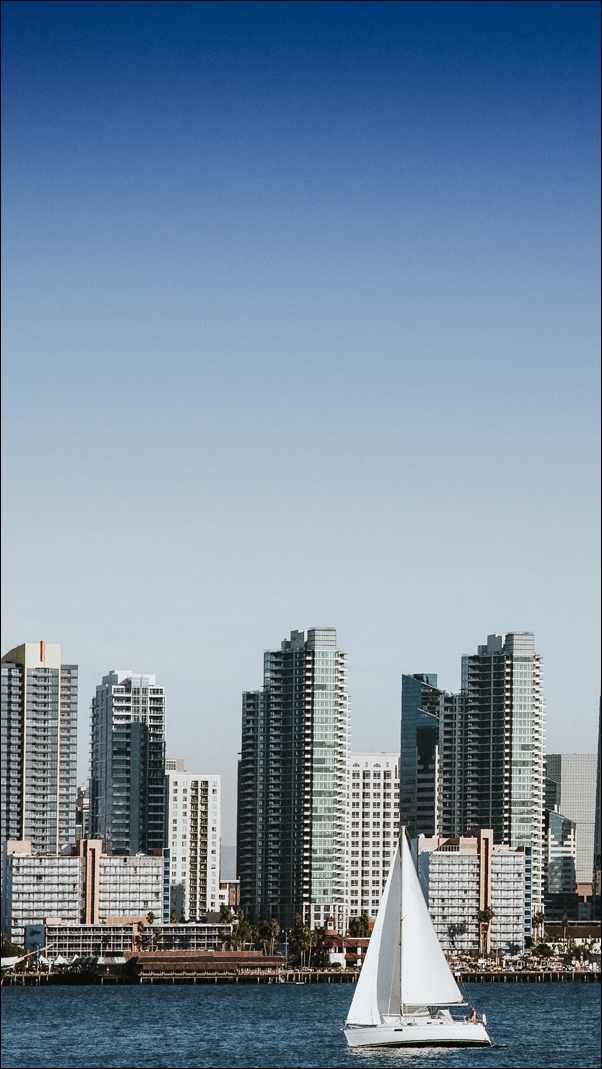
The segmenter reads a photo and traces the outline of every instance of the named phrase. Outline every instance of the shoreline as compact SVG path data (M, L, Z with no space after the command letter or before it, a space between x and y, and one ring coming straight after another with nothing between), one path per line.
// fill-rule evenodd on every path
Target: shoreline
M124 971L117 972L114 968L110 971L88 970L76 973L70 972L34 972L16 973L2 978L2 986L132 986L220 984L252 984L291 985L356 983L359 974L348 971L340 972L327 970L255 972L235 973L219 973L201 972L136 974ZM579 970L527 970L514 972L480 971L455 973L456 979L464 983L600 983L601 971Z

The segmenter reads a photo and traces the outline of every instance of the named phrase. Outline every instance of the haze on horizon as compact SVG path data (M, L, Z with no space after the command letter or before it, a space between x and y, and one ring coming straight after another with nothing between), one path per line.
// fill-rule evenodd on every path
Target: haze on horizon
M241 691L262 685L262 654L296 629L333 625L348 656L354 749L398 749L401 672L434 672L449 691L459 687L460 658L496 631L532 630L544 661L548 751L591 752L596 748L599 685L597 468L598 396L598 6L585 2L331 3L57 2L4 3L4 652L23 641L61 641L65 661L80 663L80 780L87 774L88 706L96 684L111 667L155 673L167 692L168 752L196 770L223 774L225 844L233 840Z

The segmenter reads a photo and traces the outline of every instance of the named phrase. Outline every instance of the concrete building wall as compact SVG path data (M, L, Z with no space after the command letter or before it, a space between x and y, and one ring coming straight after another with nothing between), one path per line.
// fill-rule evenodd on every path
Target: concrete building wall
M526 851L493 843L492 829L483 829L476 835L452 839L423 837L413 840L413 852L420 881L438 937L445 952L451 954L463 951L480 951L484 953L499 950L516 954L525 947L526 915L530 915L530 874ZM488 910L493 912L488 920L482 919Z
M392 752L350 754L347 763L346 833L345 854L346 915L353 917L365 912L371 917L376 916L399 833L399 754Z
M30 843L9 843L4 853L2 896L3 930L9 932L17 942L22 942L26 925L38 925L52 918L71 924L102 924L117 919L146 917L151 911L159 923L165 920L164 886L166 859L161 853L156 856L109 856L102 854L100 840L84 840L79 845L79 856L51 855L32 855Z
M170 888L171 910L182 920L194 919L219 910L219 866L221 835L221 776L189 773L181 769L167 771L168 815L168 840L170 851Z

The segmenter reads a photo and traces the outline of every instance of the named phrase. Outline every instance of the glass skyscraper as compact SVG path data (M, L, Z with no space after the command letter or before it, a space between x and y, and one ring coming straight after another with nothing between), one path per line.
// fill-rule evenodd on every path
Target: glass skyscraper
M294 631L278 650L265 652L263 690L243 694L242 736L238 802L238 864L242 905L251 921L276 917L284 928L293 926L297 914L314 927L332 915L340 931L345 923L345 819L349 718L349 703L346 688L346 655L337 649L336 630L316 628L305 631Z
M541 906L544 853L543 838L544 784L543 751L544 709L541 681L541 659L534 651L533 633L517 632L488 637L487 644L479 646L477 654L462 657L462 686L460 695L446 697L444 704L440 766L440 835L459 836L478 828L493 828L495 842L532 850L533 908Z
M547 754L545 760L546 783L548 795L553 784L555 788L555 800L558 812L575 825L575 881L588 883L592 881L596 803L597 754Z
M1 819L3 839L31 840L33 852L43 854L59 853L63 846L75 843L78 682L78 666L61 664L61 645L42 642L20 644L2 657L2 755Z
M157 686L155 675L138 675L128 671L112 671L102 679L92 702L90 805L91 836L102 840L106 853L124 855L149 854L166 846L165 716L165 697L163 687Z
M443 707L444 695L437 687L437 676L433 674L402 675L401 723L400 821L402 825L406 825L411 839L419 835L433 836L437 834L438 784L438 761L440 720Z

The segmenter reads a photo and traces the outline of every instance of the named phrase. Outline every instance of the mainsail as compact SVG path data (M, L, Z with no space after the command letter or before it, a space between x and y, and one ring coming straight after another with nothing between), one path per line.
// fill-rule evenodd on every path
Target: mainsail
M383 1015L399 1016L404 1008L462 1003L463 999L447 963L435 932L414 866L404 829L403 828L382 897L378 914L347 1019L348 1024L376 1025L382 1022Z

